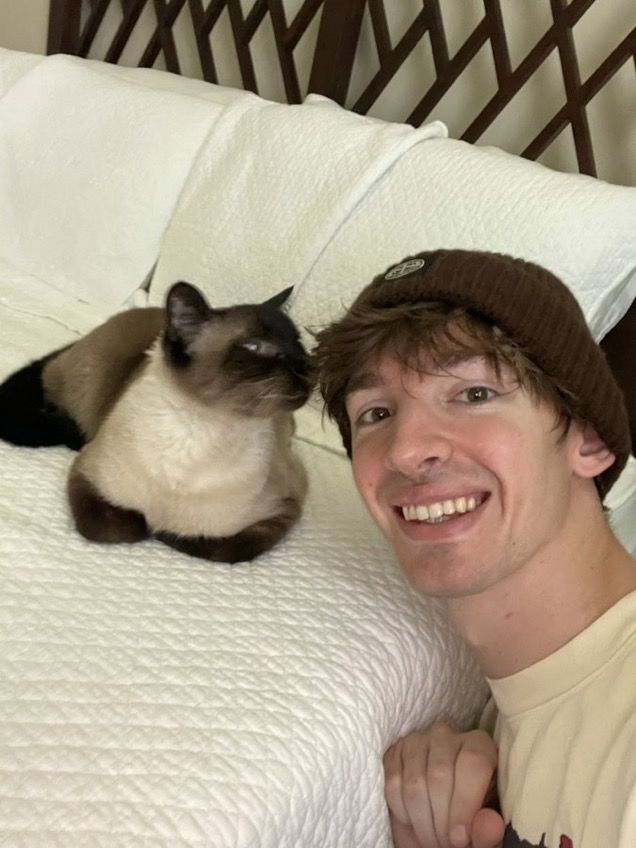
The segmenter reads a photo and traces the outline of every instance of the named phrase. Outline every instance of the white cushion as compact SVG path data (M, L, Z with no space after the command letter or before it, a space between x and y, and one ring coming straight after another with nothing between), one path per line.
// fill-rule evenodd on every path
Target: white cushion
M434 139L407 152L385 176L335 236L306 279L295 289L291 306L292 316L305 327L317 328L337 318L373 277L409 254L439 248L461 248L499 251L542 264L566 282L579 301L598 340L620 319L636 296L636 188L615 186L585 176L561 173L494 148L481 148L457 140Z
M339 228L399 157L412 147L447 132L440 121L418 128L375 120L348 112L327 99L311 95L301 106L274 103L252 95L229 105L210 132L193 167L162 244L157 267L150 286L150 303L162 303L168 286L183 278L203 289L214 306L225 307L240 300L258 302L304 279Z
M14 82L0 102L0 193L1 201L0 254L16 268L86 301L117 307L146 279L157 257L160 240L198 150L225 103L161 89L152 77L149 85L130 81L135 75L130 68L125 76L95 69L97 64L62 56L47 57Z
M2 97L12 86L16 81L37 65L44 60L44 56L18 51L8 49L0 47L0 97Z

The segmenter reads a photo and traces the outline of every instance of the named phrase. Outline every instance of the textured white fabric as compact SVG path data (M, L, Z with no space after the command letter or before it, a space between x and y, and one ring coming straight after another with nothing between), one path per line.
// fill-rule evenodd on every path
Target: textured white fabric
M30 848L104 845L113 848L390 848L381 767L382 751L401 734L443 713L463 723L473 718L483 703L484 684L438 603L411 592L354 491L347 459L300 440L297 449L310 469L310 491L303 519L283 544L255 562L231 567L191 559L155 542L113 547L88 544L73 531L63 489L72 454L64 449L28 450L0 443L0 579L2 650L0 842ZM3 328L0 377L32 358L75 338L72 327L102 317L98 311L55 292L48 296L49 319L38 306L38 291L19 302L19 291L31 283L1 268L0 321Z
M18 51L11 50L0 47L0 98L6 93L17 80L37 65L44 60L44 56Z
M257 302L303 279L356 205L361 204L374 185L409 149L425 140L446 135L446 128L438 121L418 129L405 125L388 123L349 113L323 97L309 96L303 105L278 105L253 96L229 104L207 138L192 171L164 239L150 290L150 302L160 304L169 285L183 278L205 290L214 305L225 306L237 302L237 294Z
M163 71L152 68L131 67L95 60L67 57L73 61L80 63L99 73L159 91L164 91L178 93L205 99L220 105L224 105L245 96L250 96L246 91L216 84L201 80L185 77L175 73Z
M290 304L291 314L301 325L316 328L335 319L373 277L411 253L444 247L500 251L544 265L562 279L577 297L596 337L600 339L623 316L636 296L636 188L614 186L585 176L561 173L493 148L482 148L452 139L434 139L407 152L366 197L337 234L304 281L295 289Z
M94 69L96 64L58 55L44 59L13 83L0 102L0 254L19 269L84 300L114 306L121 304L145 280L158 255L159 243L199 147L223 107L209 100L163 90Z

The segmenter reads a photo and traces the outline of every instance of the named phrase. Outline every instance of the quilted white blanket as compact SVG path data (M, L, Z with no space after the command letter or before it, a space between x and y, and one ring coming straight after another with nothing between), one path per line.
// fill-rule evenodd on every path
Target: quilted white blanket
M297 449L310 469L311 487L304 518L284 544L256 562L232 567L193 560L155 542L107 548L89 544L73 533L63 487L72 453L64 449L33 451L0 444L2 483L0 494L0 555L3 641L2 658L0 843L25 848L103 846L110 848L383 848L390 844L383 796L381 755L395 737L444 713L463 724L474 717L485 695L481 679L448 623L442 605L411 593L353 490L347 459L300 440ZM96 310L1 267L0 315L3 331L0 378L23 362L70 340L104 317Z

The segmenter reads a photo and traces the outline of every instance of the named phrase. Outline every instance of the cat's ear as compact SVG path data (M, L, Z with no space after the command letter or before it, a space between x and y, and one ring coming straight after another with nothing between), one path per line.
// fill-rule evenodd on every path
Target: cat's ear
M187 346L198 334L202 325L209 317L212 311L201 292L193 286L185 282L177 282L168 291L166 302L167 319L166 334L171 341L178 341Z
M280 308L286 301L289 297L294 287L290 286L267 300L260 305L267 307L276 308Z

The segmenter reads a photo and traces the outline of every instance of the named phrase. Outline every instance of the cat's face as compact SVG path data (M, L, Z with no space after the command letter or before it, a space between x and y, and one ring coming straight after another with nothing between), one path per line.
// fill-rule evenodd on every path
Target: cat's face
M291 411L303 405L308 397L310 388L308 359L293 322L278 308L288 295L290 289L262 304L245 304L222 309L212 309L199 291L188 283L181 282L174 285L168 293L166 304L166 326L163 338L164 356L175 378L185 391L206 405L224 404L237 412L251 416L266 417L281 411Z

